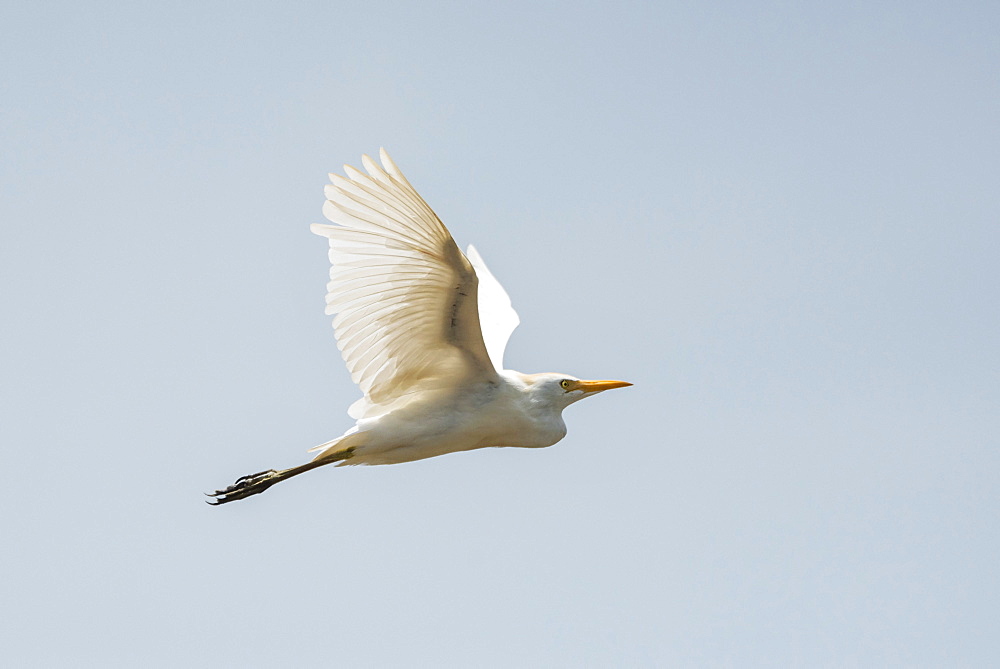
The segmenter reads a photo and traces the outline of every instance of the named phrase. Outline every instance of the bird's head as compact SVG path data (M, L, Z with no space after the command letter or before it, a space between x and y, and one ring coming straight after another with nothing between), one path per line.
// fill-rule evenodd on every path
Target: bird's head
M556 405L561 409L577 401L610 389L632 386L629 382L610 380L582 380L567 374L553 373L538 374L526 375L530 380L530 391L533 398L542 403Z

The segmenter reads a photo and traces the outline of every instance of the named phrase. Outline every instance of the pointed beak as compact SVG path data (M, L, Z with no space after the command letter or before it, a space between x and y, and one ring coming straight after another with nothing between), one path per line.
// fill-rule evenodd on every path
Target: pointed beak
M582 390L588 393L594 393L617 388L625 387L634 385L628 382L613 380L589 380L591 381L582 380L577 383L577 389Z

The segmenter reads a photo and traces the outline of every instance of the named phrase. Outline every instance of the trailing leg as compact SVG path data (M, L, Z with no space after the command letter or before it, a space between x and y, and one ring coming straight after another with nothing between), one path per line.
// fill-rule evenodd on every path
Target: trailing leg
M330 464L348 459L353 455L354 447L333 453L328 457L284 470L269 470L241 477L232 485L207 495L215 499L207 500L210 505L220 505L261 493L277 483L324 465Z

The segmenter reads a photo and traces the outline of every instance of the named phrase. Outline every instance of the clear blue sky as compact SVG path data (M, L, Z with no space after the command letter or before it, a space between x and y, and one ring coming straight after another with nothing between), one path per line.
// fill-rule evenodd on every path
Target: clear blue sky
M984 666L1000 662L1000 476L1000 269L1000 7L995 3L397 3L22 3L8 3L0 15L0 241L3 482L0 486L0 647L9 666L192 667L220 666L384 667ZM247 473L305 462L306 450L349 427L346 407L359 396L341 363L324 308L326 243L307 230L320 214L325 174L385 146L462 244L476 243L523 319L506 352L509 367L636 383L568 409L569 436L550 450L484 450L398 466L318 470L244 502L210 509L200 495Z

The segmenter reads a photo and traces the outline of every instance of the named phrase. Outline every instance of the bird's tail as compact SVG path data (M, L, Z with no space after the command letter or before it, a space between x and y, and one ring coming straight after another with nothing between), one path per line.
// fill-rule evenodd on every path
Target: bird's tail
M329 458L337 454L348 450L352 453L368 441L368 437L364 432L360 432L355 428L343 435L332 440L311 448L308 452L313 453L317 453L313 459L314 462ZM339 464L345 464L349 463L349 458L342 460Z

